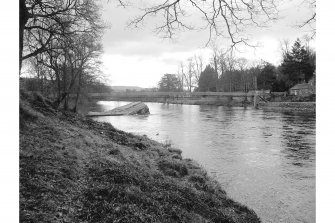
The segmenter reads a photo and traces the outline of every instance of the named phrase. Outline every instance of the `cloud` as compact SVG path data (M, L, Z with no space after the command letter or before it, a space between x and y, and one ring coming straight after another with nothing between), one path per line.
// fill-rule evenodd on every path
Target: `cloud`
M133 57L126 56L105 54L102 59L105 65L105 69L104 72L110 74L111 84L114 85L127 85L145 87L151 87L156 86L161 77L166 73L175 73L176 71L175 66L162 62L159 58L131 56Z
M167 52L179 52L190 51L204 47L208 39L208 32L201 31L178 32L176 38L172 39L161 38L155 33L153 31L155 27L155 19L150 19L139 28L131 28L127 26L130 20L139 14L139 11L133 8L126 8L118 7L110 2L111 3L103 3L103 9L102 16L105 21L110 24L110 28L105 33L103 39L104 50L108 54L114 54L134 56L134 55L151 56L155 57Z

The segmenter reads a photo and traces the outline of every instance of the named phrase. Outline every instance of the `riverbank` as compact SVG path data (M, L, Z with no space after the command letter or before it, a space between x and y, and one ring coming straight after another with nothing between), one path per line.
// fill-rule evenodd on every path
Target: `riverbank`
M268 102L266 103L262 102L260 103L259 104L259 108L270 110L274 110L293 111L302 111L315 112L316 110L316 103L314 102Z
M132 98L126 97L128 98L112 98L109 100L114 101L132 101L151 102L158 103L177 104L198 105L205 105L226 106L239 106L241 107L248 106L252 105L251 98L250 96L248 101L244 99L246 98L242 97L224 98L217 97L195 98L147 98L149 97L141 98ZM101 99L104 100L106 99Z
M182 158L180 150L151 140L145 136L138 136L118 130L108 123L100 123L79 115L54 109L49 101L36 94L21 93L20 102L20 222L109 222L113 221L122 222L261 222L253 211L229 198L219 184L208 176L205 170L192 160Z
M111 101L133 101L152 102L159 103L176 104L199 105L227 106L232 107L252 107L255 105L251 101L252 99L245 100L245 98L239 97L238 99L234 98L235 99L230 100L219 98L210 98L190 99L184 98L176 99L148 98L139 98L115 99L111 99ZM274 110L297 111L303 111L316 112L316 102L303 102L281 101L274 102L270 101L268 102L260 101L258 104L258 108L270 110Z

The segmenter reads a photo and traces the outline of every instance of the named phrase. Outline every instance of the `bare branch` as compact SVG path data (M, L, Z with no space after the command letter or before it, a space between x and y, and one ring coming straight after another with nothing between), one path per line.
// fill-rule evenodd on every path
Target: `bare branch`
M232 49L236 45L242 43L248 46L252 46L248 42L248 38L244 36L244 29L249 26L254 26L263 27L270 21L275 20L277 16L277 12L275 0L254 0L250 1L242 0L210 0L206 1L200 0L163 0L159 1L156 1L149 6L141 9L144 13L132 20L129 24L130 26L137 27L144 22L146 18L160 15L163 19L158 21L162 24L156 27L156 32L168 38L173 38L175 35L177 30L187 30L208 29L209 33L209 37L206 46L211 42L213 35L230 39ZM199 15L203 18L202 23L196 23L196 26L191 25L193 24L192 16L199 17Z
M311 27L310 28L311 33L310 37L313 39L316 34L316 30L315 26L316 20L316 14L315 10L316 6L316 1L312 0L306 0L301 3L303 4L308 4L312 11L312 15L301 24L297 26L300 28L303 28L307 26Z

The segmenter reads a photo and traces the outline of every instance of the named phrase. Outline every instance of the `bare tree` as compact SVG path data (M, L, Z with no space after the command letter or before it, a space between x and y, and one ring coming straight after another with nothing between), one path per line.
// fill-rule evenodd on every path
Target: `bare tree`
M221 80L225 80L228 81L228 88L224 88L224 89L228 89L229 92L233 91L233 71L235 70L236 66L236 59L233 51L228 52L224 52L222 51L219 56L219 64L221 71ZM226 85L225 82L224 85Z
M53 80L53 75L51 74L49 69L42 64L38 62L38 60L34 58L30 58L27 62L28 69L28 73L31 74L32 74L33 78L37 84L34 89L30 89L34 91L39 91L43 94L49 95L47 94L49 94L51 90L49 85L48 80ZM41 57L39 56L41 55L37 56L35 57Z
M188 92L192 92L192 91L194 87L194 72L195 74L194 67L194 63L192 58L189 58L187 61L186 68L183 63L180 63L180 73L183 77L183 83L184 81Z
M184 66L182 62L180 62L178 69L178 77L180 81L180 87L181 91L184 91L184 75L185 77L184 72Z
M285 58L288 54L290 51L290 43L288 39L282 39L284 40L280 40L280 49L282 56L282 58Z
M183 87L184 85L183 81L184 82L183 78L184 80L183 74L182 76L179 72L177 75L177 77L179 82L178 89L178 90L182 92L184 91Z
M246 67L247 69L248 62L246 58L237 58L236 61L236 65L239 70L241 74L240 89L243 89L246 93L247 89L247 82L246 78L247 79L245 71Z
M94 0L60 0L56 1L44 0L20 0L20 69L23 60L29 59L30 63L38 69L36 73L38 79L53 84L54 92L56 95L55 105L59 106L63 105L64 109L68 110L68 106L69 95L75 93L76 97L74 111L76 111L80 93L81 93L83 84L86 80L92 80L91 77L98 73L99 57L102 51L102 47L100 43L102 32L105 27L102 23L99 12L100 9Z
M236 67L241 71L243 71L247 68L248 64L248 60L245 58L237 58L236 61Z
M75 49L76 50L75 54L76 56L74 65L77 69L77 73L78 77L75 104L73 110L75 112L77 111L78 103L82 88L83 83L82 82L86 80L85 76L92 76L100 73L100 63L99 57L102 52L102 45L93 37L89 35L82 35L77 38L76 42L78 44Z
M219 53L220 55L219 49L215 43L213 43L211 47L212 49L212 59L211 57L212 64L214 68L215 72L216 89L216 91L219 91L218 83L219 77Z
M194 58L193 56L194 63L193 63L195 67L193 68L194 72L194 76L196 83L200 83L199 82L200 75L203 70L203 57L200 55L194 55Z
M37 64L41 67L48 70L48 74L47 79L54 83L54 88L57 95L55 102L56 107L63 104L65 110L68 110L68 100L71 93L76 95L74 110L76 112L80 93L84 80L91 79L84 76L93 76L100 73L98 67L100 64L99 57L102 52L102 46L99 38L91 33L82 33L80 34L72 34L70 38L63 39L49 47L48 45L48 50L42 53L36 55L30 59L32 64ZM38 74L36 78L41 78Z
M47 51L52 44L52 42L57 42L62 38L66 38L71 35L76 33L91 32L89 33L99 32L103 27L101 21L100 22L99 8L94 0L60 0L56 1L46 0L20 0L19 41L19 61L20 69L21 71L22 61Z

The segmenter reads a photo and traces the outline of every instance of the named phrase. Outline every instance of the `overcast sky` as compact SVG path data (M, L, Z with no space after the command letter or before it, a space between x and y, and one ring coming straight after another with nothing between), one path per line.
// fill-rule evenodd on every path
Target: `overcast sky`
M204 57L205 62L208 62L211 53L210 49L205 47L209 34L207 30L178 32L177 38L171 39L162 39L153 32L155 25L155 19L150 18L146 20L143 26L139 29L131 28L127 28L127 24L131 18L134 18L139 12L132 7L122 8L112 1L103 1L103 19L111 26L106 31L103 38L104 53L102 59L104 64L103 70L111 85L121 85L147 87L156 87L159 80L166 73L177 73L178 67L181 61L185 61L190 57L196 54ZM241 52L236 55L251 60L258 60L262 59L277 65L280 63L281 59L279 47L280 40L287 39L293 43L298 37L302 37L308 33L308 29L303 30L295 27L312 14L311 8L306 7L302 0L286 0L286 3L282 3L279 7L279 18L276 22L272 23L266 28L252 28L246 31L251 42L260 45L256 49L239 46ZM311 41L310 45L314 47L316 41Z

